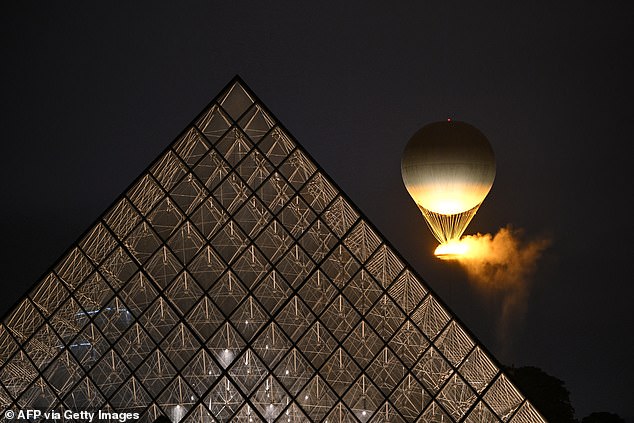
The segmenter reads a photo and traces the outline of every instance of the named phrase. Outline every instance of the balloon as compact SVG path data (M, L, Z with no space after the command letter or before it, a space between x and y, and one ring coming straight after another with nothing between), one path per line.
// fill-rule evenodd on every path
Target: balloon
M459 238L462 234L492 187L495 176L495 158L492 148L485 136L475 127L467 123L450 120L428 124L415 133L407 144L402 157L401 168L402 176L405 186L423 214L433 234L442 243Z

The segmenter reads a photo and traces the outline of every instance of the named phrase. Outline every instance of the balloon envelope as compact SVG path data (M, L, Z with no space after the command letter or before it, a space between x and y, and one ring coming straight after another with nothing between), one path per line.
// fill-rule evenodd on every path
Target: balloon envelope
M445 215L462 213L480 205L491 189L495 175L495 160L493 151L486 137L475 127L467 123L455 121L429 123L415 133L409 141L404 151L401 164L402 178L409 193L418 205L430 211Z

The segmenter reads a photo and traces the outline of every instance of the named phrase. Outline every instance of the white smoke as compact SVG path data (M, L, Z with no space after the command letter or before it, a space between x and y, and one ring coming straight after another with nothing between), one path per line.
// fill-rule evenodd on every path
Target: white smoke
M506 341L510 334L512 323L521 321L525 315L532 276L535 272L538 260L543 252L550 244L550 240L546 238L526 240L523 231L513 228L509 225L499 230L497 234L480 234L465 236L459 243L468 245L468 253L463 256L457 258L458 263L464 268L470 281L477 287L478 291L489 297L500 299L500 310L497 330L498 340L501 346L507 345Z

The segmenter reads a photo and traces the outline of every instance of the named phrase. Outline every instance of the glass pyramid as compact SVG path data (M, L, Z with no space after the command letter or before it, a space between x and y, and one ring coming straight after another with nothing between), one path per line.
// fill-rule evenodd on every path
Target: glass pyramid
M26 409L119 412L137 412L142 422L152 422L162 415L175 422L544 422L542 417L505 376L493 359L321 169L239 78L235 78L223 91L100 218L5 317L0 325L0 411Z

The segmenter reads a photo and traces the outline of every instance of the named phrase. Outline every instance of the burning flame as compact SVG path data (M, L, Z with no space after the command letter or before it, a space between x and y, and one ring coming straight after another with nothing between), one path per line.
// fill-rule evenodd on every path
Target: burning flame
M441 244L436 248L434 252L435 256L441 259L446 260L455 260L466 255L469 251L469 246L465 239L453 239Z
M469 235L459 239L453 239L439 245L434 253L438 258L446 260L456 260L467 269L468 273L476 279L487 279L516 280L522 281L531 274L541 253L551 242L547 239L537 239L526 241L522 240L522 231L513 229L509 226L499 230L496 235L484 234Z
M441 244L435 249L434 253L437 258L445 260L455 260L460 261L481 259L485 259L493 255L491 237L491 235L483 235L479 234L464 237L460 239L453 239Z

